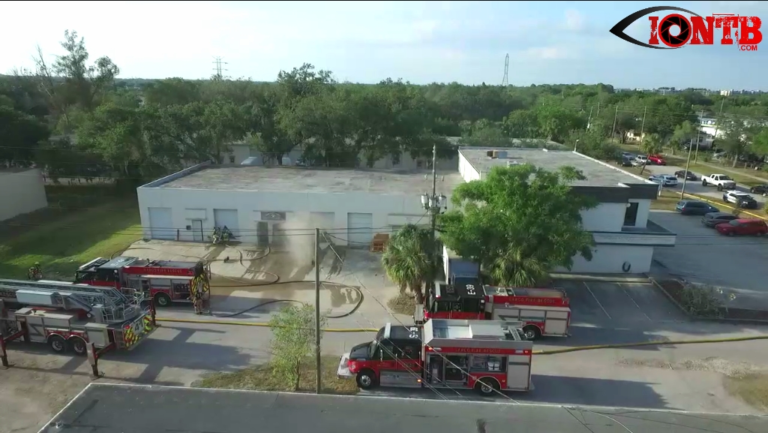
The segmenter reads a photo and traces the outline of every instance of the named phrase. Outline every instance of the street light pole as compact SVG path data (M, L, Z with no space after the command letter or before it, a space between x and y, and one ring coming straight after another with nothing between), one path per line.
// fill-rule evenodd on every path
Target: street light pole
M445 206L446 198L444 195L437 195L436 184L437 177L436 174L436 145L433 145L432 166L432 189L431 194L424 193L421 197L421 201L423 208L430 213L431 219L431 246L432 250L430 256L430 278L427 285L429 291L433 290L437 271L436 224L438 215L440 214L441 208Z
M680 198L684 200L686 188L689 170L691 155L691 154L693 147L693 143L690 143L689 148L684 175L684 178Z

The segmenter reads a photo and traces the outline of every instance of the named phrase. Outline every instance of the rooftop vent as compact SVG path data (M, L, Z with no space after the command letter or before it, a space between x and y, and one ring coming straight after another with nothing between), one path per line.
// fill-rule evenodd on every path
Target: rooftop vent
M519 163L518 161L514 160L507 160L506 162L506 166L508 167L518 165Z

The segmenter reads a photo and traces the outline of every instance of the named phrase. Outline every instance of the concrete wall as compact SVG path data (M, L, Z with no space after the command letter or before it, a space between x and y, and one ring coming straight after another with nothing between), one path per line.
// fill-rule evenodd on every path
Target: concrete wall
M467 160L460 152L459 155L459 159L458 163L459 167L459 172L464 180L468 182L481 179L481 175Z
M0 221L6 220L14 217L18 215L28 213L48 206L44 184L41 172L37 168L18 172L6 171L0 171Z
M335 243L345 245L347 236L345 232L348 222L348 213L372 213L373 233L390 233L392 228L409 223L426 224L429 220L421 206L419 194L405 195L373 195L365 193L328 194L306 193L287 193L240 191L216 191L162 188L138 188L138 197L144 236L149 239L151 227L148 207L171 208L173 227L179 230L179 241L193 241L193 231L186 229L193 219L202 219L205 238L212 233L214 226L214 209L234 209L238 210L239 240L248 243L256 243L257 222L261 220L261 212L286 212L286 222L281 226L292 233L305 233L313 236L312 230L296 230L301 229L314 229L318 224L311 220L311 212L333 213Z
M631 267L628 273L634 274L641 273L646 273L650 271L654 251L654 247L650 246L598 245L593 252L593 257L591 261L587 261L580 255L575 256L573 262L573 266L570 272L577 273L615 273L620 274L625 272L622 268L625 263L629 263ZM569 272L564 268L557 268L555 272Z

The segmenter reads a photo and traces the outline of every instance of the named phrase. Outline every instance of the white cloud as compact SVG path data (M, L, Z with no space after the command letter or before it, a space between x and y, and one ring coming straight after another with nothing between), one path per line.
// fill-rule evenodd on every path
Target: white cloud
M577 58L577 50L570 47L562 46L548 46L546 47L533 47L523 51L521 54L525 57L536 60L555 60Z

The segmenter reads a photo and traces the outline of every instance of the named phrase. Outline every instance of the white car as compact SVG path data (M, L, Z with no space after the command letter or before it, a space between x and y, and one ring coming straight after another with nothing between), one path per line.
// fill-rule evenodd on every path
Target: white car
M662 185L666 187L675 187L679 184L677 178L673 175L651 175L648 179L653 182Z
M640 155L635 158L635 160L641 165L646 165L648 164L648 160L647 156L643 155Z
M757 208L758 205L756 201L752 196L747 193L738 191L728 191L724 193L722 198L724 202L736 204L739 208L743 208L752 209Z

